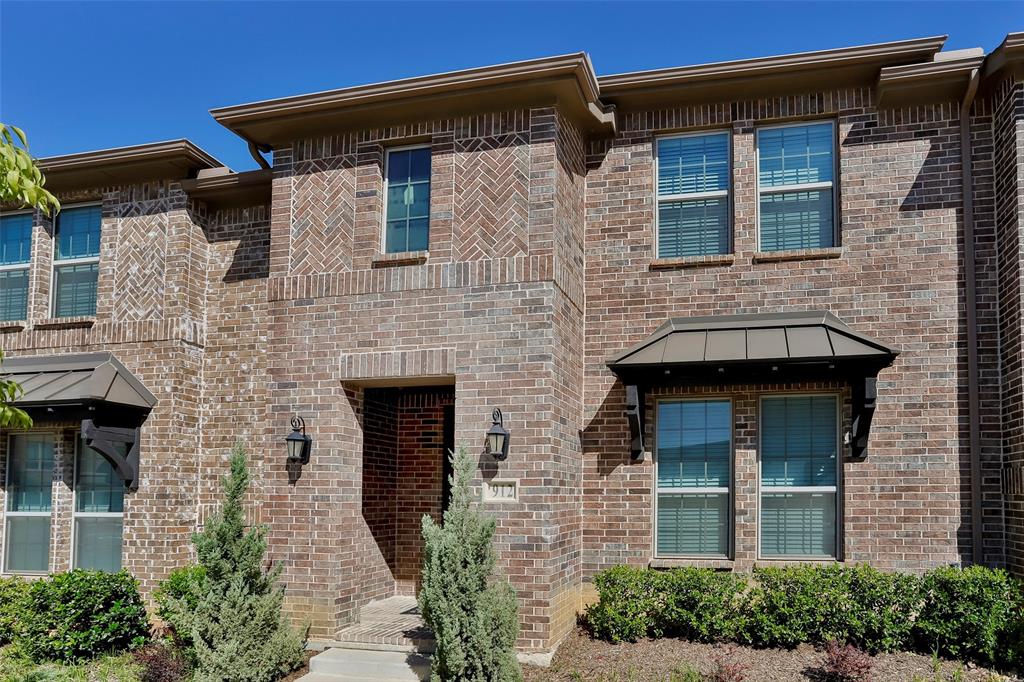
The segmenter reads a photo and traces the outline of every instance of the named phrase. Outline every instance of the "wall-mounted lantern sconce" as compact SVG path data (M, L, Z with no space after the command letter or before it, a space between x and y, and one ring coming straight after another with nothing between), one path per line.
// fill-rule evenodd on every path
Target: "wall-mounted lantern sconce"
M492 425L487 433L487 441L489 454L499 461L505 460L508 455L509 439L510 435L508 430L503 427L503 418L501 410L496 408L492 414Z
M311 437L305 433L305 424L302 417L296 415L291 418L290 422L292 431L285 439L287 447L288 463L307 464L310 458L311 441Z

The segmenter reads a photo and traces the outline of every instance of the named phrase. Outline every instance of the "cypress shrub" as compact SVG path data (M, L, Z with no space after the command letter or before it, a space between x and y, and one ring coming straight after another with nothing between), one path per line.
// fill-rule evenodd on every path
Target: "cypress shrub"
M243 500L249 481L245 449L236 444L230 460L230 475L224 480L225 502L221 510L206 523L202 531L193 535L193 542L204 577L200 580L176 579L173 589L177 595L166 589L163 608L167 621L192 642L191 657L195 662L194 681L201 682L271 682L299 667L304 661L304 638L287 623L282 612L284 589L277 584L283 567L279 564L265 570L266 529L259 525L246 530Z
M443 525L438 525L427 514L422 518L423 550L422 586L418 599L425 623L434 631L436 648L431 660L431 681L436 682L512 682L522 680L522 675L515 654L515 644L519 630L515 592L506 579L494 579L496 557L492 542L496 527L496 521L472 507L470 485L475 464L463 447L453 458L452 492L450 504L443 517Z

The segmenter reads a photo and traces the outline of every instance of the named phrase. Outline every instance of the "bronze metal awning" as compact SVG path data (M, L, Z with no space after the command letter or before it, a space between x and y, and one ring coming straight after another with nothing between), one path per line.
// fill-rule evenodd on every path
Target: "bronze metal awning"
M853 402L853 426L848 438L852 457L865 457L868 432L875 404L878 371L893 364L898 351L851 328L829 311L809 311L793 313L737 314L670 319L644 340L609 359L607 365L627 386L627 411L633 437L632 451L635 457L643 453L643 392L645 387L670 383L733 383L841 380L851 383Z
M5 358L0 373L21 385L23 393L14 404L27 412L37 421L81 420L82 435L88 445L104 456L112 465L130 490L137 488L139 475L139 453L140 427L157 401L141 382L109 352Z

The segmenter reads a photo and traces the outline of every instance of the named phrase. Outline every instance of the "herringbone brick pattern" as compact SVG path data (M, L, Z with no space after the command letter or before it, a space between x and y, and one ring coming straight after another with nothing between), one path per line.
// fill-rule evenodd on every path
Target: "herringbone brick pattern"
M137 215L120 219L117 226L118 238L116 245L117 268L115 278L114 318L125 320L140 320L160 317L164 300L167 235L167 213L161 212L150 216Z
M529 209L528 183L529 171L529 141L526 134L514 133L500 136L462 139L456 140L456 160L455 181L458 188L455 230L456 242L459 246L459 260L475 260L487 258L515 256L527 253Z
M291 238L291 274L345 271L351 267L353 229L355 218L354 200L355 190L355 159L352 154L298 162L295 167L293 194L294 199Z

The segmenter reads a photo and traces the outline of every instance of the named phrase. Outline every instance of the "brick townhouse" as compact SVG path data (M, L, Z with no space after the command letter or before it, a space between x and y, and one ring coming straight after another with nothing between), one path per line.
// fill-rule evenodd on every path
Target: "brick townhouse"
M36 427L0 437L0 543L3 573L41 574L77 566L132 571L148 594L171 569L193 560L188 537L211 513L232 444L245 443L255 470L251 516L269 528L270 555L285 565L289 609L312 624L312 638L332 641L371 602L417 589L420 516L442 514L448 449L463 444L476 459L482 507L497 517L501 568L519 592L522 651L549 651L572 626L594 572L620 563L741 570L796 561L866 562L893 571L979 563L1024 572L1024 388L1022 327L1024 238L1024 34L1010 34L996 50L942 51L942 37L599 77L581 53L214 109L213 117L244 140L261 169L235 173L186 140L46 158L41 163L64 208L55 220L11 208L0 218L0 343Z

